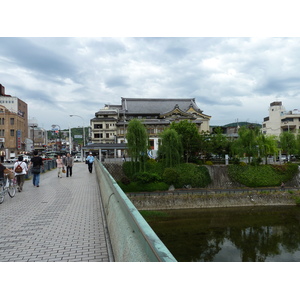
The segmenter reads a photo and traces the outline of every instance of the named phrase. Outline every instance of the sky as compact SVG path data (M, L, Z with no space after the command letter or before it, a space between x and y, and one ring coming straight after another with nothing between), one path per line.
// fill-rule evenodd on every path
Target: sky
M300 76L298 71L300 64L300 39L296 37L278 37L271 31L269 36L260 36L260 32L244 27L245 37L241 36L235 19L229 26L228 33L235 26L231 36L226 36L228 31L222 32L223 25L214 30L199 30L199 36L195 35L195 26L187 26L186 32L182 30L182 23L195 25L194 15L182 19L179 27L166 25L155 30L150 26L144 28L138 23L141 19L138 14L133 14L137 19L123 17L122 11L113 17L120 22L111 30L107 30L100 25L107 24L110 20L98 9L102 21L98 27L88 21L94 19L93 10L88 10L92 15L86 19L83 11L78 8L74 15L80 15L83 22L73 28L76 18L71 14L71 31L61 13L54 19L50 9L51 22L57 21L54 28L40 25L35 18L26 17L26 22L10 32L0 35L0 83L6 88L6 94L18 97L28 104L29 117L37 120L39 126L49 129L56 123L62 128L89 125L96 112L107 104L121 104L121 97L136 98L195 98L198 106L205 114L211 116L210 125L223 125L234 122L249 122L262 123L264 117L268 116L268 109L271 102L281 101L287 110L300 109ZM182 12L178 6L174 18L165 24L177 24L175 16ZM146 20L155 19L159 25L161 14L156 15L157 19L148 16ZM209 18L204 18L207 24L213 25ZM155 9L148 6L150 16ZM200 28L202 23L198 17L197 23ZM123 32L126 23L130 25ZM281 27L276 32L282 34ZM70 114L80 116L70 118ZM203 18L205 13L199 13ZM225 15L228 20L231 15ZM83 30L83 24L88 26ZM22 18L21 14L15 18Z
M50 130L52 124L57 124L61 127L88 125L96 112L106 104L121 104L121 97L138 98L195 98L198 106L203 112L211 117L210 125L223 125L237 121L261 123L268 114L269 104L274 101L282 101L287 110L300 109L300 54L300 38L265 38L185 37L181 38L175 37L122 37L89 37L85 38L73 37L0 37L0 83L5 86L6 94L18 97L28 104L29 117L37 120L40 126ZM69 118L70 113L81 117Z

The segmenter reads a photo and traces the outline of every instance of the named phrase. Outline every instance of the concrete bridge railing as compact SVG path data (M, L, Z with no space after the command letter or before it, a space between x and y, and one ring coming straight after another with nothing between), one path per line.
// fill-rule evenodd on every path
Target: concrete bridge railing
M114 256L115 261L122 262L176 262L176 260L135 207L118 185L113 178L99 160L96 160L94 164L100 189L103 206Z

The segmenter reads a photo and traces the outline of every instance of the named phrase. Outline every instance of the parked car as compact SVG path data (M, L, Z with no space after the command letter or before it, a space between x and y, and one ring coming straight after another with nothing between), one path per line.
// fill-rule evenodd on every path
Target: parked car
M13 158L5 159L4 162L9 163L14 163L19 159L15 157Z
M29 163L31 159L31 157L26 155L24 156L23 157L23 161L27 162L26 161Z
M81 156L74 156L74 162L81 162L82 160Z

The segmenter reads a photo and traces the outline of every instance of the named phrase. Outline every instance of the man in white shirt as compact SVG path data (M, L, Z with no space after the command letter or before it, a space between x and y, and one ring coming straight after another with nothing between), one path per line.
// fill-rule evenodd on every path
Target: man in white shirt
M17 162L15 162L14 167L14 172L17 180L18 190L20 192L22 191L25 179L25 175L26 175L28 171L28 167L26 163L26 162L23 161L23 156L19 156Z

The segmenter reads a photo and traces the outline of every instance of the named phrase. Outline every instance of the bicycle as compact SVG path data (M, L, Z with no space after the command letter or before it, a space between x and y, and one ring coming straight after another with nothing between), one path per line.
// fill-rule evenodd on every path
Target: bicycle
M0 178L0 203L1 205L4 201L4 199L7 192L12 199L15 196L16 192L16 178L10 179L8 177L5 173L4 178Z

